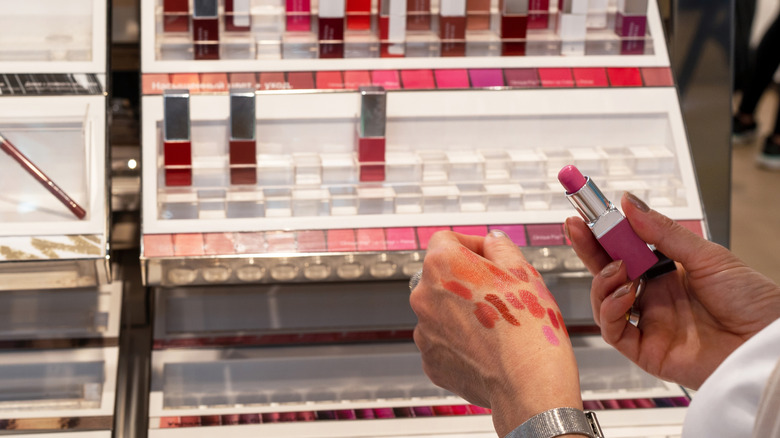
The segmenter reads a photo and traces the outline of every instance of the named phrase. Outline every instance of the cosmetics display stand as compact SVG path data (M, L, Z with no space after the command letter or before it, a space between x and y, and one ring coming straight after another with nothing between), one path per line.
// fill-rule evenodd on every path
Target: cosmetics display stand
M588 296L589 275L568 245L561 224L574 213L555 177L563 165L574 164L593 179L613 202L627 189L701 235L707 235L699 195L656 3L639 1L493 1L372 2L188 1L142 0L142 266L144 283L153 287L156 305L149 416L149 436L211 436L227 432L236 436L494 436L487 412L433 386L424 376L410 336L416 320L408 307L407 278L420 269L431 234L443 229L484 236L491 228L505 230L544 279L559 302L582 367L583 396L615 437L678 436L688 398L683 390L647 375L594 338Z
M5 188L0 200L0 290L89 287L107 283L110 279L107 256L107 228L108 218L106 164L106 134L107 6L104 1L84 0L65 2L54 0L33 0L5 11L0 19L0 103L2 150L0 157L0 186Z
M4 193L0 197L0 368L0 434L24 434L28 436L66 436L76 438L111 437L113 428L122 281L111 283L107 249L108 207L107 203L106 152L107 2L100 0L30 0L5 8L0 19L0 181Z

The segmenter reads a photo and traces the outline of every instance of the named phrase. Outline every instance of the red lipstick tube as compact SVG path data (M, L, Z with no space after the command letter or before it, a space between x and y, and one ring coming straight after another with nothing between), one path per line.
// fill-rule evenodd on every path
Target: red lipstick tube
M319 58L344 58L344 30L345 0L321 0L319 4L318 26L319 46Z
M217 0L194 0L193 19L193 40L194 58L197 60L210 60L219 59L219 27L218 4Z
M230 94L230 128L229 151L230 180L232 184L256 184L257 180L256 171L256 120L255 91L248 90L233 90Z
M163 32L189 32L189 4L188 0L163 0Z
M163 124L163 145L165 180L165 186L190 186L192 182L192 162L190 130L189 90L165 90L163 96L164 117Z
M528 0L501 0L501 19L500 24L501 28L500 33L502 45L502 56L525 56L526 38L528 23Z
M456 56L465 56L466 43L465 39L466 29L466 0L441 0L440 8L439 27L439 35L442 43L441 54L442 57Z
M359 181L364 182L385 181L385 154L386 144L385 140L386 120L386 92L382 86L365 86L360 88L361 100L361 111L359 124L357 132L358 163L360 167L360 174Z
M594 235L613 260L622 260L626 264L628 275L631 280L638 278L654 265L658 261L658 257L650 249L647 244L638 237L622 214L602 193L589 177L583 176L575 166L567 165L558 174L559 180L566 190L566 196L575 208L587 223Z

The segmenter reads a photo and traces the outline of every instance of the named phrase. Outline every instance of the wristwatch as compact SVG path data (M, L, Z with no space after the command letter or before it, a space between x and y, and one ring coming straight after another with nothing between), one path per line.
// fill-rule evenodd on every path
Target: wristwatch
M552 438L568 434L577 434L592 438L604 438L603 434L594 412L584 412L578 409L567 407L562 408L556 408L543 412L532 417L508 434L505 438Z

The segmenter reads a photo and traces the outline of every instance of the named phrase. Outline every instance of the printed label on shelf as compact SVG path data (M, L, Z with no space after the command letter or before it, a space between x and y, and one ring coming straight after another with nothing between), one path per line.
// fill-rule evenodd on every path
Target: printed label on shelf
M66 74L54 73L56 74L0 74L0 96L21 96L25 95L34 96L69 95L102 95L104 90L95 74L80 74L76 73Z

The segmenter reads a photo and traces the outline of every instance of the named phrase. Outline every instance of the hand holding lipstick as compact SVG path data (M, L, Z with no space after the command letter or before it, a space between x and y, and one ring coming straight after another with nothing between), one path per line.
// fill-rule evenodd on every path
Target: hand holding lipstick
M762 329L780 317L780 287L767 278L750 268L725 248L701 238L668 218L653 210L633 195L627 194L622 197L622 209L636 234L678 263L678 270L648 282L641 301L642 317L637 328L628 323L625 316L634 301L636 283L629 280L625 263L612 260L583 220L576 216L566 220L566 229L575 251L594 276L591 293L594 318L605 340L634 362L651 374L696 389L737 348Z
M434 383L463 397L470 402L493 410L493 420L496 430L502 437L532 416L553 408L568 407L583 409L575 358L558 306L536 270L527 263L517 246L501 232L493 230L487 237L466 236L451 232L437 232L430 241L424 263L423 276L410 295L410 303L419 320L413 337L422 354L424 370Z

